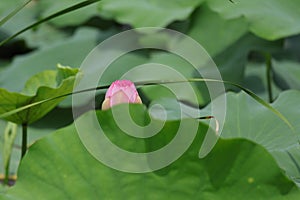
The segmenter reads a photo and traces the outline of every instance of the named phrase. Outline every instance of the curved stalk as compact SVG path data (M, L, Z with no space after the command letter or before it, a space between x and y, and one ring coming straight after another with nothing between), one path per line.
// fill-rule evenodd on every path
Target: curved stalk
M274 108L267 102L250 90L241 86L238 84L228 81L219 80L213 79L191 78L192 79L182 80L159 80L149 81L135 82L136 87L137 86L141 86L165 84L181 83L186 82L212 82L224 84L228 84L236 87L244 91L256 101L271 111L276 115L284 122L288 125L290 129L294 131L293 127L284 115ZM43 100L26 105L2 114L0 114L0 118L5 118L11 115L27 109L34 106L63 97L77 94L90 91L97 90L107 89L110 85L107 85L103 86L99 86L94 88L90 88L82 90L76 91L62 95Z

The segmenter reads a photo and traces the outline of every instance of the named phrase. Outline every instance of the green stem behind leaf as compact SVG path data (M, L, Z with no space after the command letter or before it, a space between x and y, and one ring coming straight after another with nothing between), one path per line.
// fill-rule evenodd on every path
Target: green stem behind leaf
M269 101L271 104L273 101L272 84L272 59L270 53L266 53L265 55L266 65L266 72L267 82L267 86Z
M27 129L28 127L26 123L24 124L22 124L22 144L21 155L21 159L25 156L27 149Z

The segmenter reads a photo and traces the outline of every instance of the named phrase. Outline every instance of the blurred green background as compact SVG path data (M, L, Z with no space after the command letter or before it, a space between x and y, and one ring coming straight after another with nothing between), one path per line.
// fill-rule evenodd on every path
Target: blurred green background
M103 0L43 23L27 31L0 47L0 87L15 92L20 92L29 78L42 71L56 68L57 63L75 68L79 68L84 59L91 50L102 41L122 31L142 27L164 27L184 33L200 43L213 59L220 71L223 79L242 85L269 102L287 117L294 127L294 132L270 112L252 100L248 95L228 85L227 115L222 137L228 139L246 139L259 145L259 152L272 162L282 173L279 179L272 180L282 188L272 196L273 189L265 188L268 194L263 194L256 190L253 198L269 198L276 199L288 194L287 199L298 199L299 189L283 190L290 187L290 183L286 184L285 176L299 186L300 182L300 152L298 139L300 134L299 114L300 86L300 0L272 0L258 1L236 0L232 2L227 0L178 0L170 1L148 0ZM0 27L0 40L3 40L33 23L63 9L82 1L76 0L33 0L8 21ZM140 52L133 52L120 58L112 64L112 69L121 69L109 74L104 83L110 83L119 77L123 71L138 65L151 62L165 64L192 78L195 73L185 61L167 52L151 50ZM71 105L71 99L67 98L43 118L29 126L29 140L30 144L54 131L71 124L73 120ZM159 86L139 89L145 104L164 98L172 99L172 96ZM17 7L23 4L25 0L0 0L0 19L6 16ZM13 151L10 169L10 174L16 174L19 163L20 151L20 127L18 132ZM202 84L195 84L198 88L199 108L208 109L209 100ZM221 199L224 191L229 199L231 189L218 190L217 196L201 196L205 199ZM5 121L0 120L0 148L3 149ZM193 190L184 195L185 190L184 186L178 186L180 190L178 199L193 196ZM161 190L152 188L145 193L158 192L157 200L168 194L160 194ZM231 183L213 181L214 189ZM157 34L155 41L158 37L162 44L167 46L164 39L165 35ZM3 160L0 156L0 174L4 174ZM108 192L121 185L117 184L102 190ZM95 189L98 181L108 174L98 177L91 187ZM228 147L226 152L230 157L230 151L239 151L239 147L231 149ZM62 193L75 195L73 188ZM26 190L16 189L16 197ZM138 183L134 176L130 176L131 183ZM242 191L248 194L253 189L243 188ZM100 106L103 97L103 93L98 97ZM254 159L249 168L259 160ZM171 178L163 184L171 184ZM147 183L150 189L155 183ZM146 195L149 200L157 198ZM102 199L111 199L105 194ZM151 38L146 38L145 42L151 42ZM139 199L129 195L128 199ZM31 199L28 193L24 199ZM23 184L31 180L25 178ZM178 163L185 163L188 158ZM240 147L245 151L248 147ZM25 165L33 161L29 159ZM82 175L91 179L91 176ZM40 195L41 199L47 199Z

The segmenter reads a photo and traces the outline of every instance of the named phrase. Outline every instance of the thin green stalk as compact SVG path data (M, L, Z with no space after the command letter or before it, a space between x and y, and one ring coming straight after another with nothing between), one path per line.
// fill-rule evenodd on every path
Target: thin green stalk
M23 158L26 153L27 149L27 129L28 127L26 123L24 124L22 124L22 144L21 155L21 159Z
M4 24L10 19L14 16L22 9L33 0L29 0L27 1L23 4L15 8L14 10L1 20L0 21L0 26L2 26Z
M268 52L266 55L265 53L266 67L266 72L267 82L267 86L269 102L272 103L274 99L273 100L272 84L272 62L271 58L272 59L270 54Z
M137 86L145 86L149 85L166 84L180 83L187 82L213 82L227 84L232 85L242 90L252 97L255 100L259 103L267 108L275 114L285 122L290 128L290 129L294 131L293 127L287 119L279 111L274 108L267 102L262 99L254 93L248 89L243 87L238 84L229 81L225 81L212 79L190 78L192 79L184 80L157 80L149 81L135 82L136 87ZM65 94L47 99L32 103L7 112L2 114L0 114L0 118L5 118L11 115L19 112L34 106L63 97L71 95L79 94L79 93L97 90L107 89L110 85L107 85L103 86L99 86L94 88L90 88Z
M100 1L102 0L87 0L82 2L81 2L72 6L57 12L51 15L36 22L30 25L16 33L15 34L0 42L0 46L1 46L10 41L16 37L24 32L33 28L45 22L60 16L70 12L81 8Z

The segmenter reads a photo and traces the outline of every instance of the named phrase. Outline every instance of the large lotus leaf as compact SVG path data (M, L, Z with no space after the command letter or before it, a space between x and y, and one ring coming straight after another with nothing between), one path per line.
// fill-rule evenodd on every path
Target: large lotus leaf
M294 128L294 131L290 129L287 125L269 110L259 104L246 94L242 92L238 94L230 93L227 96L227 113L224 126L221 137L224 138L246 138L264 146L276 159L277 162L286 173L297 182L297 180L300 176L300 172L298 168L300 161L300 147L299 143L300 131L299 116L300 110L299 106L300 92L295 90L282 92L278 98L272 105L276 109L278 110L287 118Z
M113 0L115 1L108 0L104 0L99 3L100 15L107 18L112 18L121 23L125 24L129 24L136 28L139 27L163 27L167 25L176 20L182 20L186 19L199 4L203 2L203 0L181 0L171 1L149 0L129 0L125 1L121 0Z
M194 13L192 17L193 21L192 20L192 25L188 33L189 37L190 36L202 45L205 49L211 56L215 56L216 54L220 53L228 47L235 42L246 33L248 28L247 24L244 19L240 18L236 19L225 20L217 13L210 10L205 4L198 9Z
M217 0L212 0L207 2L211 8L219 13L226 18L229 19L240 17L245 17L247 22L249 26L250 31L263 38L271 40L282 38L300 33L300 26L299 22L300 14L299 10L300 2L299 0L288 0L284 1L280 0L266 0L262 1L258 0L234 0L234 3L230 3L229 1Z
M210 154L206 158L199 160L198 154L207 126L200 123L197 135L189 149L177 160L170 165L160 170L147 173L125 173L108 167L98 161L89 154L78 137L75 125L64 128L40 140L30 147L19 169L17 184L1 195L2 199L98 199L233 199L298 199L300 192L298 188L284 176L269 153L258 145L242 139L220 140ZM95 113L106 131L105 133L112 141L129 150L137 152L142 151L146 152L165 146L175 135L180 121L167 121L162 130L155 136L144 140L130 137L123 132L115 125L111 111L99 111ZM142 105L133 105L132 119L143 119L145 115ZM86 113L77 120L85 120L90 125L88 116L94 113ZM122 113L128 106L120 106L115 111ZM93 131L95 127L88 127L85 132ZM195 119L186 119L185 122L194 123ZM190 134L189 129L185 133Z
M73 69L69 67L58 66L57 71L51 71L51 70L42 72L34 76L28 80L24 88L23 92L20 93L10 92L6 89L0 88L0 115L10 111L26 105L44 100L66 94L72 92L78 69ZM19 124L29 124L39 119L51 110L60 102L65 98L59 98L54 100L53 100L27 109L12 115L5 117L5 119L13 122Z

